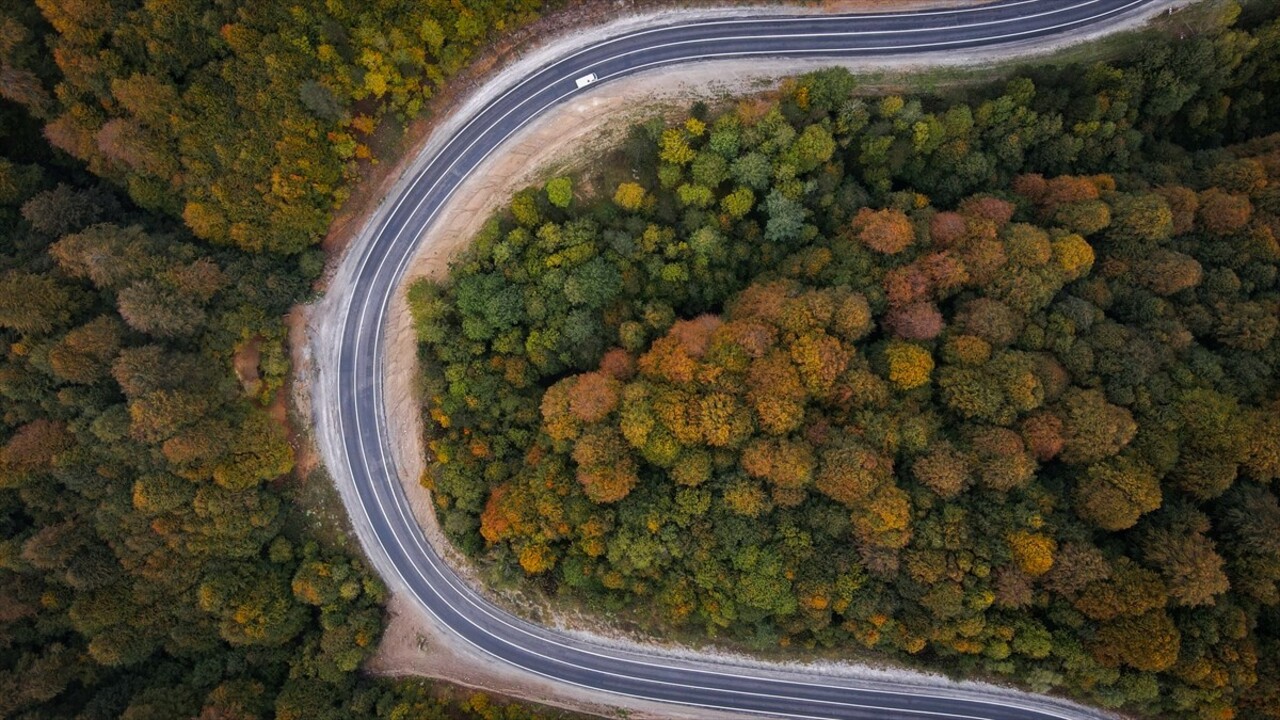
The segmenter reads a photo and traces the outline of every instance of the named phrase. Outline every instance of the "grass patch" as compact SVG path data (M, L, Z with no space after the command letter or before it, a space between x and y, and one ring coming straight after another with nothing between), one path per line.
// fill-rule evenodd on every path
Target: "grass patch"
M307 533L326 549L364 555L353 539L353 531L343 503L327 470L322 466L312 471L305 477L291 476L285 483L283 490L291 505L285 522L287 532L291 534Z

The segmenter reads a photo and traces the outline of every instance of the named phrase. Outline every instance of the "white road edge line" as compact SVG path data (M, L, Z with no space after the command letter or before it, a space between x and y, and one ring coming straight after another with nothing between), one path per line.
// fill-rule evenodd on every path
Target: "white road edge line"
M864 16L814 16L769 18L765 20L749 19L716 20L655 28L617 36L550 62L525 79L517 82L500 96L484 106L437 151L433 159L424 166L392 208L388 210L374 236L382 236L404 203L417 189L418 183L435 168L436 158L443 156L466 130L483 116L484 112L540 75L586 52L627 39L642 35L701 25L729 25L831 21ZM538 641L560 646L573 652L658 668L715 676L758 679L773 684L803 685L836 689L852 689L845 685L829 685L760 677L755 673L741 674L662 664L596 652L576 644L560 643L556 638L534 633L511 622L501 615L494 613L488 603L474 595L474 591L453 574L451 569L437 566L434 550L423 544L425 540L419 532L410 534L409 540L433 566L450 587L475 608L493 620L521 634L525 634ZM800 49L785 51L743 51L704 55L701 59L766 55L791 56L799 54L834 55L852 50L868 54L884 50L924 49L958 45L980 45L1033 34L1048 34L1057 29L1084 24L1119 13L1144 3L1148 0L1135 0L1127 5L1071 22L1014 33L977 38L910 45L896 45L866 48L833 48L808 50ZM718 37L702 40L694 39L656 45L646 50L658 48L749 39L795 37L843 37L874 34L879 35L907 34L918 29L857 32L814 33ZM374 393L377 416L374 431L379 440L385 440L385 405L382 394L382 333L383 321L375 324L373 352L370 362L374 365ZM546 656L516 644L500 635L495 635L466 616L435 590L421 570L415 567L418 577L438 598L479 631L522 652L577 669L608 675L612 673ZM877 16L884 17L958 15L1020 5L1037 4L1045 0L1022 0L1002 5L973 7L949 11L889 14ZM482 163L513 135L551 106L557 104L576 92L576 90L565 93L536 111L494 145L473 167ZM382 295L376 318L380 321L385 318L386 308L413 253L405 253L396 267L389 292ZM1071 6L1015 18L967 24L963 27L974 27L1005 24L1015 21L1024 21L1029 17L1047 16L1094 4L1100 0L1089 0ZM451 163L422 195L410 213L410 217L425 203L429 195L437 189L445 177L480 138L476 139L459 153L459 158ZM685 57L643 64L602 77L600 82L653 67L691 61ZM397 513L407 526L417 528L411 513L406 515L405 500L395 487L392 494ZM444 627L448 627L402 573L397 565L396 571L405 585L415 597ZM1030 710L1069 719L1074 716L1061 715L1046 708L1018 703L994 702L987 700L991 704ZM390 472L395 469L394 459L387 456L385 442L379 442L379 459L383 468ZM355 272L355 278L362 277L375 247L371 244L365 250ZM456 188L456 183L440 201L440 205L428 217L424 224L416 230L421 231L430 225ZM358 328L363 335L372 297L366 297L359 313ZM361 463L369 476L373 476L364 444L359 442L356 447L361 456ZM405 547L397 527L389 525L405 558L413 556ZM640 51L626 51L609 57L592 65L594 67ZM392 247L399 243L408 225L401 225L391 241ZM534 92L534 97L572 75L558 78ZM815 702L865 708L876 707L856 704L810 699ZM722 692L760 695L766 697L788 697L718 688ZM372 518L361 494L356 492L363 510L372 527ZM499 123L516 110L524 106L523 102L491 123L490 127ZM388 517L380 494L374 491L374 497L384 517ZM685 687L705 687L698 685L687 685L647 679L641 681ZM907 711L918 713L964 718L971 717L926 711ZM527 668L522 669L562 682L577 684ZM362 433L361 418L358 412L354 418L358 436ZM351 458L343 443L343 449L349 470L354 471ZM898 694L891 691L872 688L858 688L881 694ZM458 633L460 637L486 654L493 654ZM351 317L352 301L347 301L345 316ZM378 264L379 272L390 257L388 253ZM381 538L375 533L384 553L390 556ZM924 695L939 699L952 699L950 695ZM720 706L686 702L685 704L716 708ZM362 363L358 353L353 359L357 369ZM338 412L340 420L345 416L340 402ZM789 715L789 717L806 718L811 716ZM740 711L740 708L719 708ZM925 28L920 30L934 30L937 28ZM594 690L602 689L583 685Z

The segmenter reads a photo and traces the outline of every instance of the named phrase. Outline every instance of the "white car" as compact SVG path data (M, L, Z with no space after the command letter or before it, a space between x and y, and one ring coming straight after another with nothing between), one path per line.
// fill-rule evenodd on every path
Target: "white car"
M590 74L577 78L575 82L578 89L581 89L599 80L595 72Z

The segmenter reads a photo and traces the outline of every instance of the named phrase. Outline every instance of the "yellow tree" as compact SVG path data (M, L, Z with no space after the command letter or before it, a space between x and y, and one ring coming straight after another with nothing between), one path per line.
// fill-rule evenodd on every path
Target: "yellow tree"
M912 390L928 383L934 366L932 355L921 346L901 341L890 341L885 350L889 379L900 390Z

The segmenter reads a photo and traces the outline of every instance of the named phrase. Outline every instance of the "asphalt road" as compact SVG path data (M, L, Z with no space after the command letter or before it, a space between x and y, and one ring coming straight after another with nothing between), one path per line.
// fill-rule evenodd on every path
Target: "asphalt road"
M421 237L460 182L507 138L550 107L577 93L574 79L594 72L602 82L660 66L706 59L756 56L794 58L880 56L994 46L1106 24L1157 0L1011 0L974 8L894 14L747 17L656 27L623 35L562 56L525 77L470 118L406 187L360 255L353 292L342 319L338 423L362 510L376 538L362 538L369 552L386 554L376 564L393 568L413 596L442 623L487 654L550 679L629 696L739 712L767 713L796 718L967 718L1004 719L1108 717L1051 700L882 683L861 687L844 678L768 672L753 668L642 656L584 642L521 621L492 606L460 580L430 547L412 515L393 466L382 384L384 330L390 301Z

